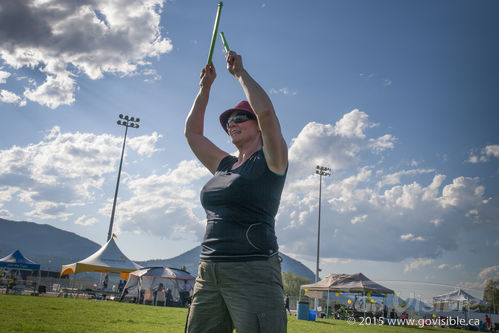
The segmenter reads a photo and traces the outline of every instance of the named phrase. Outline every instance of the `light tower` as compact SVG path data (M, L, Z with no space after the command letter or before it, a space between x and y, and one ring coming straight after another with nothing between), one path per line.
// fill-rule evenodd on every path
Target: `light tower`
M128 128L139 128L138 122L140 122L140 118L129 117L128 115L119 114L119 118L122 120L118 120L117 123L118 125L125 126L125 132L122 150L120 163L115 192L113 205L108 234L107 241L109 241L112 237L112 232L116 205L118 193L120 178L122 167L123 160L126 141Z

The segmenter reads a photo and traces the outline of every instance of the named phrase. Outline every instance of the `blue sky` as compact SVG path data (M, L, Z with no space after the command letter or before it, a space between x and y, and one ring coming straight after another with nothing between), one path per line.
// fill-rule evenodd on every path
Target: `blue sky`
M314 174L316 164L332 167L332 176L323 179L321 229L321 266L324 273L362 273L397 290L402 297L419 296L426 299L459 286L480 297L486 278L499 278L499 94L499 47L496 36L499 29L497 1L289 1L229 1L224 2L219 30L223 31L231 48L243 56L244 65L270 95L281 122L290 155L289 173L275 227L281 250L315 269L319 178ZM4 2L0 7L0 105L3 125L0 134L0 217L48 224L80 234L102 245L107 236L124 128L115 124L120 113L141 118L140 129L130 129L115 220L118 246L131 258L138 260L173 257L199 244L204 231L205 217L199 202L199 190L210 177L188 148L182 133L185 119L198 89L199 72L207 60L217 1L81 1L73 5L61 0ZM225 69L223 46L218 39L213 60L218 73L207 110L206 135L230 154L236 152L218 122L218 114L245 98L240 87Z

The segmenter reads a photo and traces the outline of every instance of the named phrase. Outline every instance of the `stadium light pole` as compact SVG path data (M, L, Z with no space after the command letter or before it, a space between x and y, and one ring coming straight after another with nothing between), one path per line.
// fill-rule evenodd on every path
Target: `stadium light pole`
M138 122L140 122L140 118L129 117L128 115L119 114L119 118L122 120L118 120L117 123L118 125L125 126L125 132L119 168L115 192L112 210L107 240L108 242L112 237L112 232L114 220L116 204L117 200L119 186L120 178L122 167L123 160L126 141L128 128L139 128Z
M318 215L318 224L317 241L317 245L316 268L316 273L315 282L319 282L319 274L320 270L319 266L320 248L320 230L321 208L321 197L322 181L322 177L325 176L330 176L331 174L331 169L327 167L317 165L316 168L316 172L314 172L320 176L319 198ZM317 311L318 301L317 297L314 300L314 310Z

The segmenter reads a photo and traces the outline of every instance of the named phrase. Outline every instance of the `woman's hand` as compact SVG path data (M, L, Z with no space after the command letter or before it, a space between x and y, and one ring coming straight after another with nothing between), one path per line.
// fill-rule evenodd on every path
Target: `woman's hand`
M200 87L209 89L213 83L216 77L216 73L215 68L213 64L209 64L211 65L206 65L202 70L201 74L200 75L200 84L199 82Z
M244 69L242 61L242 57L232 50L226 53L227 68L230 73L237 78L238 77L240 76Z

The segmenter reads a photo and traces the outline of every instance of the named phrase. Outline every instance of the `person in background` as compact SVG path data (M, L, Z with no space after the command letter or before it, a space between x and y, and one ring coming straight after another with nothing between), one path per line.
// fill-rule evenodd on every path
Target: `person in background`
M289 315L291 315L290 308L290 302L289 295L286 294L284 301L285 305L285 309Z
M153 289L153 304L157 306L158 294L163 292L164 291L164 287L163 283L159 283L159 285Z
M102 283L102 290L103 290L107 289L109 281L109 279L108 274L106 274Z
M486 329L491 332L493 332L491 321L490 317L486 314L485 317L485 321Z

